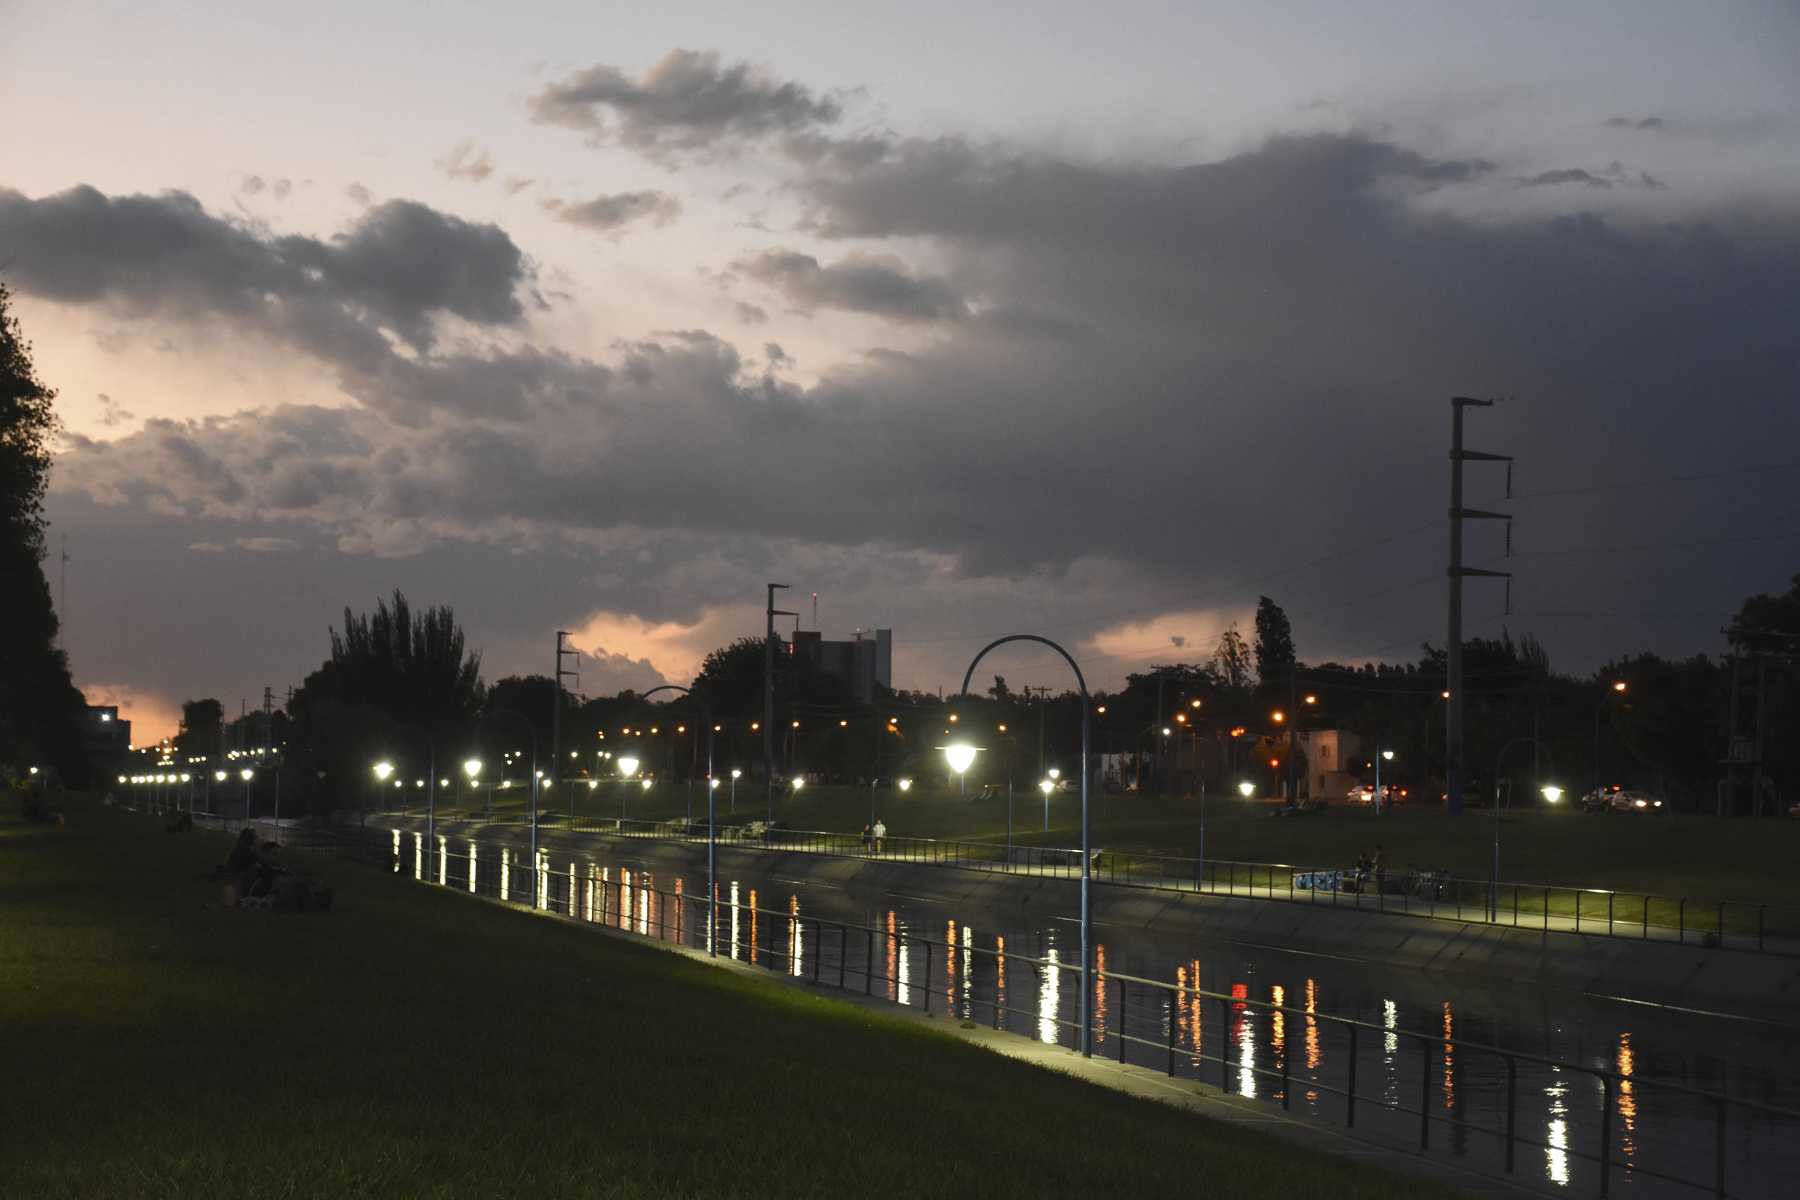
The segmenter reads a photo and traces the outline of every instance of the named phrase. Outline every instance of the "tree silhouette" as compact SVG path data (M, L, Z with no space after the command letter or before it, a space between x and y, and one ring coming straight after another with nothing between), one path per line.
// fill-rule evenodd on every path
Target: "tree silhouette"
M27 344L9 310L10 293L0 284L0 761L53 764L72 781L84 779L86 762L81 726L86 702L71 680L66 657L55 642L60 628L42 566L45 526L42 506L51 462L49 442L60 427L53 408L56 393L37 377Z

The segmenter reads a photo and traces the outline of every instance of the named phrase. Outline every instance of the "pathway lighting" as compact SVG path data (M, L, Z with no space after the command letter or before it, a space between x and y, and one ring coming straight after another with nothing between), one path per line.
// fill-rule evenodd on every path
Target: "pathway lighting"
M792 782L793 791L798 792L803 788L805 781L803 777L796 776Z
M240 771L240 778L246 782L252 779L255 773L254 769L250 768L245 768Z
M902 793L910 791L913 781L909 778L902 777L898 781L897 786Z
M1241 796L1247 799L1252 798L1255 794L1256 788L1254 783L1249 781L1243 781L1238 784L1238 790Z
M623 778L629 778L636 774L640 764L637 757L630 755L617 758L618 771Z
M394 767L391 762L383 760L373 765L373 772L379 781L385 783L393 773Z
M1564 793L1564 789L1555 785L1547 785L1540 788L1541 794L1547 803L1554 804L1559 802Z
M964 775L976 758L977 748L967 743L958 742L945 747L944 754L951 769L960 776Z
M225 770L221 769L214 772L214 779L219 782L223 782L229 777Z
M1047 772L1049 779L1054 782L1060 778L1061 774L1060 768L1050 767Z

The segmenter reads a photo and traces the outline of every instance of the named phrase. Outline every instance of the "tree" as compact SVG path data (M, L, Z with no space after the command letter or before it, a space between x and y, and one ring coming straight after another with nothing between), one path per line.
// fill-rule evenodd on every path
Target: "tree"
M186 753L212 755L218 753L225 719L221 702L215 698L183 701L180 728L177 738L177 746Z
M1252 654L1234 623L1221 634L1214 652L1210 665L1222 688L1233 692L1242 693L1250 689L1252 670Z
M1284 611L1267 596L1260 596L1255 615L1255 634L1254 657L1259 681L1265 686L1280 682L1287 682L1294 674L1296 667L1296 653L1289 620Z
M994 699L1003 704L1012 702L1012 695L1003 675L994 675L994 685L988 690L988 694Z
M379 601L375 613L359 616L346 608L343 633L330 629L331 657L304 679L289 708L296 725L289 749L315 812L364 803L371 766L378 757L393 757L414 777L422 775L433 751L439 753L472 730L483 700L478 654L467 651L465 637L448 606L428 608L415 614L403 594L396 590L392 606Z
M43 504L51 461L49 442L60 427L53 408L56 393L39 379L16 320L9 311L10 293L0 284L0 582L0 761L50 763L72 780L86 776L86 759L82 730L86 701L72 683L65 654L56 644L59 626L42 566L45 526Z
M364 700L399 723L437 727L469 722L481 707L480 654L467 652L465 637L448 605L429 607L415 617L405 596L396 589L392 609L382 600L373 614L357 615L345 609L343 634L331 629L331 662L337 667L342 693Z
M714 650L706 656L694 684L695 690L704 695L715 714L730 716L761 715L763 703L765 648L763 639L758 637L740 637L727 645ZM781 652L775 656L778 680L787 663L789 656Z

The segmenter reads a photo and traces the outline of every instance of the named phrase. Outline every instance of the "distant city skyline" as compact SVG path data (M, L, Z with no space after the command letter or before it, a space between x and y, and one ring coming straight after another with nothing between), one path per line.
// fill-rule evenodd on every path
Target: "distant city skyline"
M1066 641L1101 688L1155 662L1200 659L1267 594L1288 610L1303 660L1409 660L1442 641L1449 396L1503 397L1470 421L1470 444L1518 456L1513 500L1483 474L1469 503L1514 512L1512 614L1497 585L1469 587L1468 636L1536 635L1559 669L1588 671L1614 655L1713 651L1737 602L1800 571L1800 202L1800 14L1789 4L1608 3L1561 9L1465 4L1149 4L1055 16L1021 5L602 9L589 5L127 5L0 2L0 273L67 426L49 501L53 545L70 538L64 644L90 703L120 703L142 741L172 730L182 699L254 697L296 683L327 654L326 627L399 587L417 603L454 605L489 676L548 671L556 628L589 653L586 692L686 681L708 649L760 631L764 581L817 592L826 635L891 626L896 687L954 687L972 651L1003 632L1038 631ZM1055 663L1020 651L991 661L1013 684L1066 682ZM1473 531L1471 560L1498 566L1503 535Z

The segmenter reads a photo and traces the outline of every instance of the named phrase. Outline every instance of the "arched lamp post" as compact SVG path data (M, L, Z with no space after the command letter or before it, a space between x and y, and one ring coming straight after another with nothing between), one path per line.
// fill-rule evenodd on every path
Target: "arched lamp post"
M1075 675L1082 700L1081 797L1081 856L1080 925L1081 979L1078 1012L1080 1027L1079 1048L1084 1057L1092 1055L1092 1033L1090 1017L1091 993L1091 867L1089 801L1090 775L1089 762L1090 728L1092 706L1083 674L1072 656L1057 643L1041 636L1028 634L1013 634L994 640L975 655L966 671L958 699L967 698L969 683L977 666L988 653L1000 646L1017 641L1034 642L1048 647L1061 655ZM970 747L970 761L974 753Z
M708 857L708 941L709 953L716 957L717 903L716 868L716 781L714 777L714 725L709 706L702 696L700 700L702 719L707 730L707 761L706 765L708 830L707 839ZM646 691L638 698L643 699L662 691L673 691L692 697L692 688L671 684L664 684ZM734 770L732 774L733 784L733 808L736 781L741 772ZM622 771L626 760L620 761ZM688 819L691 825L691 810Z

